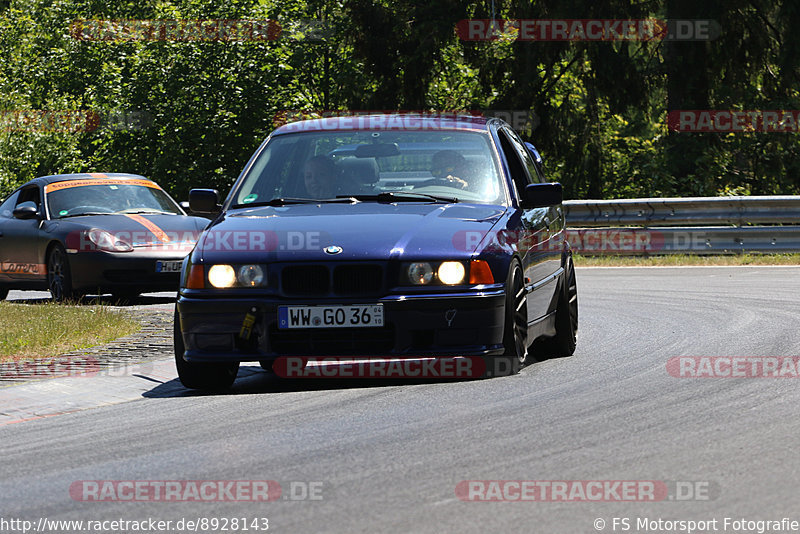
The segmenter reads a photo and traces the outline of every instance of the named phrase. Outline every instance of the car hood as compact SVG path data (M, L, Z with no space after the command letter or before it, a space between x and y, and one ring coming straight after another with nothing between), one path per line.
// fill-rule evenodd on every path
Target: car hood
M285 261L423 259L444 257L467 258L473 254L481 236L490 231L507 209L503 207L471 204L385 203L362 202L354 204L343 203L290 205L282 207L266 207L238 210L227 213L206 231L197 246L193 260L212 263L250 261Z
M79 216L51 221L47 225L47 231L56 234L65 234L71 247L71 240L78 239L82 231L95 228L109 232L117 238L133 244L136 247L160 246L164 244L176 245L181 244L192 246L197 240L209 221L204 218L180 215L150 214L109 214Z

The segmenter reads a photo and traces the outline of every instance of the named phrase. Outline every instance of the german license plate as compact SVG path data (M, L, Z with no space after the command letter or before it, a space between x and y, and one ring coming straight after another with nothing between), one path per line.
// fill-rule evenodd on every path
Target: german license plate
M182 261L162 261L160 260L156 262L156 272L171 273L176 272L180 272L182 267Z
M310 328L363 327L382 327L384 323L383 304L368 304L366 305L341 305L319 306L279 306L278 311L280 329Z

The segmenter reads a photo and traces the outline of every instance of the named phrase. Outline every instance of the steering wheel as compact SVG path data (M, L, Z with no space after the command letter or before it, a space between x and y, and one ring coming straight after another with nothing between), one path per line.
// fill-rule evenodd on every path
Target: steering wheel
M445 186L458 189L466 189L469 184L462 179L454 176L450 177L436 177L415 185L415 188L430 186Z

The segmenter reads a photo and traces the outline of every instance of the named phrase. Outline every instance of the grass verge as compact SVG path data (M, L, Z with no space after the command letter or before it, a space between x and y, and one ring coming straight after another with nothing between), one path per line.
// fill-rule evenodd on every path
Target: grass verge
M635 256L583 256L579 254L574 254L574 262L576 266L639 266L643 267L648 266L733 266L756 265L800 265L800 254L796 253L789 254L751 254L729 255L695 255L679 254L641 257Z
M50 303L29 305L0 302L0 362L18 360L40 358L50 358L68 352L106 343L120 337L131 334L139 329L140 324L126 315L103 306L69 306Z

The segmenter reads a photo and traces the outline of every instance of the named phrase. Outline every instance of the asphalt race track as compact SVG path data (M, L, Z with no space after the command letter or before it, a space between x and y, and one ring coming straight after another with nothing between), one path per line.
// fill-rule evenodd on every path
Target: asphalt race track
M304 533L624 532L624 518L637 533L637 520L718 520L714 527L696 531L741 532L723 520L800 520L798 501L800 414L800 381L787 377L678 378L667 373L667 361L678 356L800 356L800 267L718 267L710 268L578 268L580 309L578 349L574 357L538 362L512 377L456 382L280 380L256 367L244 366L232 393L225 395L196 394L183 389L176 379L146 382L144 394L133 399L66 414L0 426L0 515L1 519L170 520L209 518L269 518L269 532ZM284 494L273 502L86 502L71 497L70 489L83 480L170 481L270 480L279 482ZM671 492L660 501L462 502L455 493L458 483L471 480L564 481L606 481L654 481ZM42 394L52 402L60 393L60 379L54 379ZM0 395L13 395L14 387L0 388ZM650 532L687 532L678 528Z

